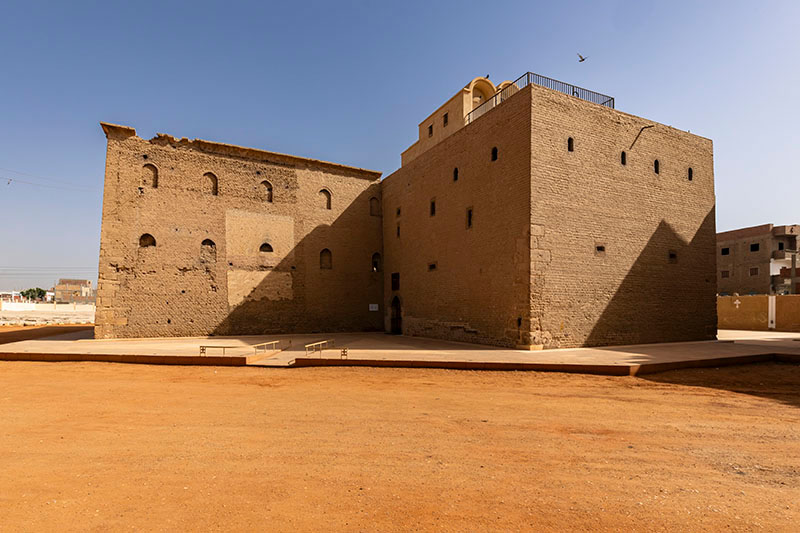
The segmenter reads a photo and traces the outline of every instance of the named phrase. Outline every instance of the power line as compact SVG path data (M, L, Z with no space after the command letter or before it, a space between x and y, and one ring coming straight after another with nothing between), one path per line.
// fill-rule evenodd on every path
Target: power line
M0 170L20 175L47 181L58 183L62 183L72 185L72 183L68 181L61 179L50 178L34 174L24 172L6 168L0 167Z
M98 189L92 189L81 187L74 187L54 185L44 184L19 179L6 176L0 176L0 180L7 181L6 186L9 186L13 183L17 183L30 185L43 188L47 188L63 190L70 190L86 192L98 192Z

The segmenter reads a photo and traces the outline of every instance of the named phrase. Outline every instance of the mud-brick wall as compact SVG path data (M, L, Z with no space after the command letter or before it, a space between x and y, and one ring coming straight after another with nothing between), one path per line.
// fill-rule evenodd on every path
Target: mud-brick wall
M373 255L382 256L379 173L330 163L209 142L180 140L161 134L150 140L139 139L132 128L103 124L108 138L95 335L100 338L375 330L382 328L382 310L370 311L370 304L382 305L382 272L373 272Z

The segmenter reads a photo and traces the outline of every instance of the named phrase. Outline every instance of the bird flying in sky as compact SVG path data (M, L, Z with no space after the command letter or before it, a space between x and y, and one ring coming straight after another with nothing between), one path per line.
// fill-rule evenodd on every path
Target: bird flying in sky
M584 57L579 53L577 54L579 58L579 62L584 62L589 57Z

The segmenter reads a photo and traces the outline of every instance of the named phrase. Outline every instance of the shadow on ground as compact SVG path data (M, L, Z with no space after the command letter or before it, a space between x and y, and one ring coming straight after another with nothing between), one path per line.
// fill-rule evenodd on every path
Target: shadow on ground
M37 339L46 340L64 340L63 338L53 339L44 339L48 337L58 336L93 330L94 325L54 325L50 326L44 326L14 327L7 329L0 328L0 344L6 344L21 341ZM92 338L91 334L80 337L83 338Z
M800 407L800 364L784 363L760 363L712 368L690 369L677 370L640 376L641 379L657 383L714 389L755 396L780 402L795 407Z

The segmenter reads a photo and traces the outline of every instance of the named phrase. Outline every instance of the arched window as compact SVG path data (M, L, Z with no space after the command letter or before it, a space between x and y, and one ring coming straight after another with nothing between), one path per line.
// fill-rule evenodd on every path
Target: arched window
M377 252L373 254L372 259L372 272L381 272L382 270L381 255Z
M260 246L259 251L262 253L269 253L273 252L273 247L268 243L264 243Z
M263 188L263 192L266 202L271 203L273 202L273 187L271 183L267 180L260 182Z
M146 233L140 236L139 243L140 248L152 247L156 247L156 239L150 234Z
M572 137L569 137L568 140L568 150L569 152L573 152L574 150L574 141Z
M213 173L209 172L204 174L203 178L203 192L212 194L213 195L218 195L218 179Z
M458 181L458 169L456 166L453 171L453 181Z
M627 163L627 159L625 150L621 152L620 161L622 165L626 165Z
M381 216L381 209L379 200L375 197L371 197L369 201L370 213L371 216Z
M330 250L326 248L320 252L320 269L332 269L332 254Z
M200 257L201 261L216 261L216 246L213 240L209 239L204 239L201 244Z
M319 192L320 201L320 205L322 208L330 210L332 203L332 196L330 192L326 189L321 189Z
M693 170L690 166L688 169L688 174L687 176L689 181L692 181L693 179Z
M655 160L654 161L654 172L657 174L661 173L660 172L660 167L659 160L657 159Z
M497 147L493 147L491 153L491 161L496 161L498 158L498 149Z
M147 187L158 188L158 169L152 164L148 164L143 165L142 178L142 186Z

